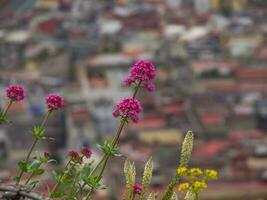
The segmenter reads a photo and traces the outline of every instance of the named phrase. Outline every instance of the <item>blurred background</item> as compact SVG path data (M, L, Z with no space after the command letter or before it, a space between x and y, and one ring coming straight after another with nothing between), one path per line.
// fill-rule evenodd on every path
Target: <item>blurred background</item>
M56 140L45 140L38 145L38 152L49 151L62 164L69 148L78 150L81 146L90 146L93 150L95 160L102 156L96 148L96 144L113 135L120 120L113 118L111 112L116 102L124 97L130 96L132 92L129 87L123 86L122 81L127 74L130 67L137 59L150 59L157 68L156 91L152 93L141 91L138 96L144 108L141 121L136 124L130 123L125 130L119 144L120 152L136 163L140 182L142 168L146 160L153 155L154 165L154 176L151 189L162 193L178 165L180 145L187 130L193 130L196 137L191 166L217 169L220 175L219 180L211 184L200 198L210 200L267 200L267 33L267 0L96 0L0 0L0 101L2 108L7 104L4 89L8 84L21 84L25 86L27 93L26 101L14 104L9 113L11 123L0 127L0 179L6 183L10 183L10 177L17 174L16 160L23 158L33 139L30 132L34 124L39 124L46 110L43 98L47 93L54 92L62 94L66 100L66 108L52 116L47 127L47 135ZM105 183L111 186L109 190L101 191L95 199L119 199L124 190L123 158L115 158L109 164L109 168L105 175ZM42 178L43 182L38 189L42 192L46 192L46 185L53 185L53 178L46 173Z

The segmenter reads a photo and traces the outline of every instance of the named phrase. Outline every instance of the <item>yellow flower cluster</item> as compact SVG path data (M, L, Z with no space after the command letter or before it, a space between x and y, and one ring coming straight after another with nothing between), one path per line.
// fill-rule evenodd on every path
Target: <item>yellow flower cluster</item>
M193 184L193 189L196 191L201 191L206 188L207 188L207 185L205 181L197 181L193 182L192 186Z
M177 169L177 174L181 177L185 177L188 181L189 182L185 182L178 185L178 190L181 191L186 191L188 190L192 192L197 195L198 195L199 192L208 187L207 183L205 182L208 180L213 180L217 179L218 174L217 171L209 169L205 170L205 172L204 172L199 168L194 168L188 169L185 167L180 167L178 168Z
M208 180L214 180L218 178L218 172L214 170L210 170L208 168L205 172L205 175Z
M193 168L188 171L189 176L191 176L200 177L203 173L203 171L201 169L197 168Z
M188 190L190 186L189 183L181 183L180 185L179 183L178 190L180 191L184 191Z
M186 175L187 171L187 168L185 167L180 167L178 168L177 169L177 174L181 176L184 175Z

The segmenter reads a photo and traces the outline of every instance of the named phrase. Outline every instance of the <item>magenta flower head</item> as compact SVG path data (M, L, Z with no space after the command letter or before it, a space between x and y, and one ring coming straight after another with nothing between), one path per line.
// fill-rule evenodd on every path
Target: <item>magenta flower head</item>
M92 154L92 150L88 147L83 147L81 148L81 152L86 158L90 158Z
M64 100L61 96L54 94L49 94L46 98L46 103L49 110L52 111L57 110L64 107Z
M130 119L134 122L138 122L139 118L139 114L143 109L140 103L137 99L131 98L126 98L122 100L116 105L116 107L113 111L113 116L116 117L121 116L126 117Z
M147 91L153 91L155 88L155 86L151 81L155 78L156 74L155 68L153 64L149 61L145 60L140 60L139 62L138 60L130 70L130 74L129 76L125 78L124 82L126 85L137 84L140 82L149 90Z
M136 194L140 195L142 191L142 185L138 183L137 182L134 186L133 193Z
M73 160L77 161L81 161L81 157L80 157L78 152L73 150L71 150L68 152L68 156Z
M6 94L8 98L12 101L20 101L24 99L25 97L25 92L24 87L23 87L19 85L11 85L7 87L6 90Z

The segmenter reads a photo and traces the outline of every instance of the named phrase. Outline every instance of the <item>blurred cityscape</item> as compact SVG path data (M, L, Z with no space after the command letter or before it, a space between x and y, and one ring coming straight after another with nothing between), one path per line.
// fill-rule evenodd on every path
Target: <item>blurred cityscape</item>
M27 100L14 105L10 112L11 123L0 127L0 180L9 183L11 176L17 174L16 160L23 158L33 139L30 132L34 124L39 124L46 110L43 98L47 93L54 92L64 95L67 105L63 112L53 115L48 124L47 137L55 138L42 141L38 147L40 152L47 150L62 163L69 149L78 149L84 145L92 147L95 160L102 156L96 148L96 144L113 135L119 122L111 114L115 104L120 99L131 95L132 91L123 85L122 80L128 73L130 67L137 59L147 59L153 61L157 70L156 91L152 93L141 91L138 96L144 108L141 121L136 124L130 123L125 130L119 143L120 153L136 162L139 179L145 161L152 155L154 162L154 176L151 189L161 194L175 172L179 159L180 145L186 131L192 130L196 137L191 166L217 169L220 175L219 180L211 184L200 199L211 200L267 200L267 0L107 0L0 0L0 102L3 109L6 102L4 89L7 85L17 83L25 86L27 93ZM110 162L105 181L111 188L99 193L95 199L119 199L124 190L123 158L115 158ZM53 185L53 178L45 174L42 178L44 184L38 188L45 193L47 185Z

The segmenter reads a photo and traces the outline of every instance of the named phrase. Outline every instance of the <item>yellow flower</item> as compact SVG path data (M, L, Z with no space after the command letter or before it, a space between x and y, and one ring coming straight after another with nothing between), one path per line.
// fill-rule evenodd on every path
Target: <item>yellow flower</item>
M201 169L197 168L193 168L189 170L189 174L190 176L194 176L198 177L202 175L203 173Z
M216 170L211 170L207 169L205 172L206 178L212 180L217 179L218 173Z
M187 173L187 168L185 167L180 167L178 168L177 169L177 174L180 175L185 175L186 171Z
M193 182L193 187L195 191L204 190L202 189L207 188L207 186L206 182L202 181L197 181Z
M183 184L179 184L178 189L180 191L185 191L189 189L189 183L181 183Z

